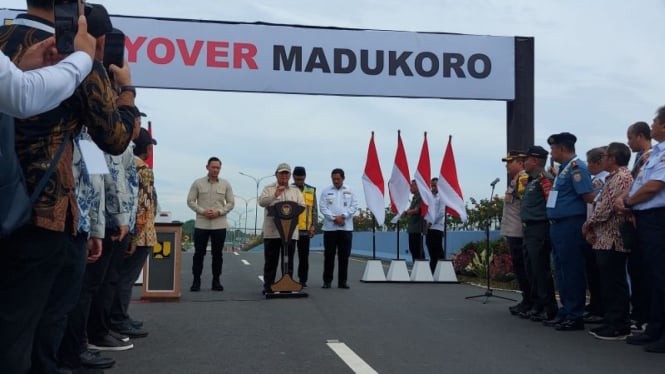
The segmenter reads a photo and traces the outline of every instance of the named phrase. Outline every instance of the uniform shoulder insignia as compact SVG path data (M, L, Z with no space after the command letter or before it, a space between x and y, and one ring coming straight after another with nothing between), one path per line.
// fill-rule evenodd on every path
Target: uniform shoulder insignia
M577 162L578 161L572 161L571 163L571 167L573 168L577 168L579 166Z

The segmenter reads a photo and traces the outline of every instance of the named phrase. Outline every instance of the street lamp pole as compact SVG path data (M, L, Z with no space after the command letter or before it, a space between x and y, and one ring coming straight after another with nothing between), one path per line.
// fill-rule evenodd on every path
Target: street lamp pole
M255 181L256 185L255 217L254 231L254 235L256 238L257 234L258 212L258 205L259 189L259 185L262 180L271 177L273 177L273 175L269 175L258 178L255 177L250 175L243 172L238 173L242 175L250 178Z
M254 197L247 199L243 197L238 195L234 195L235 197L240 199L244 201L245 203L245 224L244 231L246 235L247 233L247 226L248 208L248 203L252 200L257 198Z

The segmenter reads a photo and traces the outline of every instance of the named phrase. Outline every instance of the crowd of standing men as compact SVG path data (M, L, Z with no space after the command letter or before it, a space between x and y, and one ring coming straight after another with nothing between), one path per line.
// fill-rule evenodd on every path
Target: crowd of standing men
M505 194L501 231L509 244L515 273L523 296L521 303L509 308L512 314L563 331L585 330L585 324L598 324L588 332L601 340L624 340L631 345L643 345L646 352L665 353L665 106L658 109L650 127L646 122L633 123L627 130L628 145L616 142L589 150L584 161L577 156L575 149L576 137L566 132L549 136L550 152L535 144L524 151L510 151L503 160L511 180ZM637 153L632 169L627 169L633 151ZM551 158L549 168L546 162L549 154ZM558 290L559 304L554 290ZM590 297L587 305L587 289Z
M132 319L128 312L131 290L147 256L156 242L154 219L157 206L153 172L146 163L156 142L146 129L141 128L141 113L135 105L136 91L133 86L128 64L106 68L102 64L106 34L114 30L108 13L102 5L85 3L74 45L77 51L56 65L39 69L25 75L9 65L9 59L26 70L50 65L64 57L55 50L53 0L27 0L27 13L18 15L12 24L0 26L0 48L3 53L1 76L3 80L2 112L18 117L8 123L3 113L2 124L15 128L15 151L29 193L38 192L32 207L31 221L1 236L0 288L3 298L0 309L0 373L62 373L99 372L114 365L115 360L101 355L100 351L132 349L131 339L148 336L141 322ZM109 172L104 174L90 170L96 157L104 160ZM5 97L11 102L6 109ZM21 102L26 97L33 103Z

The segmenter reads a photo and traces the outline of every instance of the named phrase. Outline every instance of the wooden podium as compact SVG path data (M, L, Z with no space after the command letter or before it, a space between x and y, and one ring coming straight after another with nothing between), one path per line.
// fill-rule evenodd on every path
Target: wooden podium
M154 299L178 301L181 295L180 286L181 252L182 236L182 222L173 222L171 223L156 223L157 243L148 257L143 269L142 299Z
M299 283L293 280L288 273L287 253L291 237L296 229L298 224L298 216L306 209L292 201L282 201L268 207L268 216L273 218L275 224L281 238L280 261L282 274L281 278L270 286L271 292L265 293L266 299L286 297L308 297L307 293L303 292L303 286Z

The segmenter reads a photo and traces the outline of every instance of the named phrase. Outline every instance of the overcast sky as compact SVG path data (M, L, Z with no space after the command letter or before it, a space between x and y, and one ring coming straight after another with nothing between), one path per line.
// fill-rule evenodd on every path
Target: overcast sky
M337 166L346 170L346 183L357 191L361 207L365 207L361 181L371 130L375 132L375 139L385 181L389 178L396 148L397 130L401 128L411 173L415 172L423 135L427 130L433 175L438 174L448 135L452 135L460 182L465 197L486 198L490 192L489 184L496 176L505 179L505 168L500 160L506 152L505 103L500 101L470 101L423 99L365 98L138 89L137 103L148 116L159 144L155 148L155 176L162 209L172 212L174 219L186 220L194 217L185 202L192 180L205 175L205 162L212 155L223 160L222 177L228 179L237 195L249 198L256 196L256 183L239 171L258 177L272 175L279 162L306 166L309 183L321 187L330 184L329 172ZM578 135L577 151L581 156L590 148L625 139L627 125L639 120L650 122L656 109L665 103L663 72L665 51L662 47L665 0L644 0L636 3L616 0L602 1L419 0L415 1L375 0L297 1L293 0L255 1L197 0L193 1L99 0L114 15L273 23L409 31L425 31L504 36L531 36L535 38L535 143L545 146L549 134L568 131ZM25 1L5 0L1 6L16 9L25 9ZM267 147L277 141L286 145L280 154L265 152ZM253 228L254 201L249 204L248 227ZM244 225L245 203L238 201L236 211L243 217L240 226ZM231 220L238 220L239 214L231 214ZM261 185L274 180L268 177ZM259 228L262 214L259 210Z

